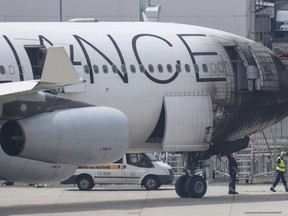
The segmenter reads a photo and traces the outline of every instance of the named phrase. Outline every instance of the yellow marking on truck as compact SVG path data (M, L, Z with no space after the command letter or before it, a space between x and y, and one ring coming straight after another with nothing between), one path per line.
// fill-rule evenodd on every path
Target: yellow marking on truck
M105 169L112 170L125 169L125 165L116 165L112 164L110 165L105 165L89 166L81 166L77 168L80 169L101 169L99 170L103 169L101 170Z

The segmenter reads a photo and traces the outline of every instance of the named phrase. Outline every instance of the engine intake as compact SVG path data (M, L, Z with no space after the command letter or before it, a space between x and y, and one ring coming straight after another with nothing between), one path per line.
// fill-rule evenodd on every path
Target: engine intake
M88 107L84 108L60 110L50 113L45 113L28 118L15 121L8 121L2 127L0 133L0 140L3 151L10 156L16 156L31 159L54 163L70 164L74 165L107 163L118 159L124 155L130 144L130 130L128 120L124 114L119 110L107 107Z

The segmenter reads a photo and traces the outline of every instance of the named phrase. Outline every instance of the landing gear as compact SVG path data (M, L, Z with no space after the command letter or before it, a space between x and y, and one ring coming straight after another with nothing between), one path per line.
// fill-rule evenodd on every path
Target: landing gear
M186 191L186 186L185 188L187 180L190 177L186 175L183 175L181 176L176 180L175 185L175 190L178 196L180 196L182 198L188 198L189 196L187 192Z
M199 175L196 175L196 170L202 168L202 164L200 160L200 153L190 152L188 153L183 154L183 158L186 158L185 175L180 176L176 181L175 186L175 190L178 196L182 198L189 198L187 197L196 198L202 198L205 194L207 190L207 184L205 178Z
M194 175L189 177L185 184L185 188L188 195L192 198L202 198L205 194L207 190L207 186L206 181L203 177L198 175Z

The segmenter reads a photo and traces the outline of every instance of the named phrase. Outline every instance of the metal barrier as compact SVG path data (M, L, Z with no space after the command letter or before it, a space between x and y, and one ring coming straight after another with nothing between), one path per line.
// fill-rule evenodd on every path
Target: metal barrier
M245 168L250 170L250 172L240 172L237 178L239 184L255 183L268 184L272 184L275 178L275 161L273 164L274 157L269 154L257 153L253 155L253 160L249 162L250 164L245 167L240 168L242 162L242 166L244 162L243 156L235 156L240 170ZM209 183L218 183L222 182L226 184L229 180L228 167L228 161L226 157L219 158L214 156L207 160L203 162L203 171L206 178ZM184 163L181 158L181 154L178 154L166 152L167 153L162 153L163 157L162 156L163 161L169 164L173 169L176 178L184 174ZM248 163L246 159L244 163ZM286 171L286 176L288 175Z

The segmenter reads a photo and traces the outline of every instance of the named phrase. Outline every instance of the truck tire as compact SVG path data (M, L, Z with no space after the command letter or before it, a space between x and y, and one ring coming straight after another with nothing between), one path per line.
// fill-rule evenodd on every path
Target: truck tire
M144 186L147 190L154 190L158 189L161 185L160 181L159 181L158 177L154 176L148 176L144 178L142 186L143 184Z
M83 176L79 176L77 179L77 185L79 189L79 190L83 191L87 191L92 189L95 185L91 176L87 175L81 175Z

